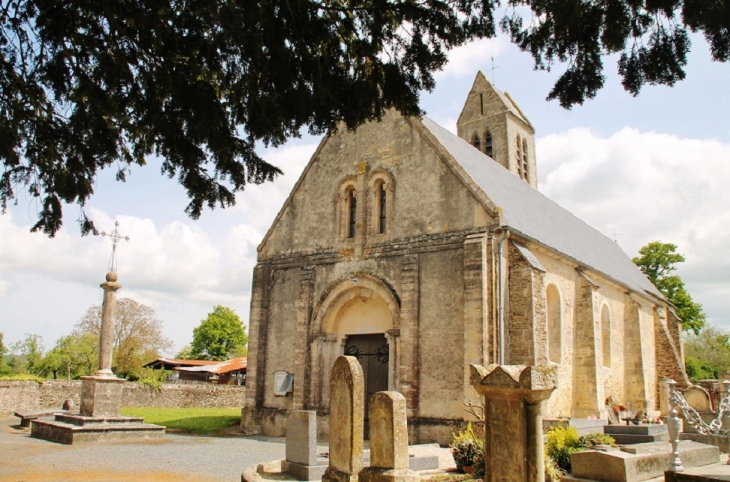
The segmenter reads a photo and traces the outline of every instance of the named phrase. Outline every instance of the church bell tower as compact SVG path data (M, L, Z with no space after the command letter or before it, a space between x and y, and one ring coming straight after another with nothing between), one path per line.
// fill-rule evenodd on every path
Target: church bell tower
M457 123L457 134L462 138L532 186L537 189L537 179L535 149L535 131L529 121L508 93L499 91L487 79L483 73L479 70Z

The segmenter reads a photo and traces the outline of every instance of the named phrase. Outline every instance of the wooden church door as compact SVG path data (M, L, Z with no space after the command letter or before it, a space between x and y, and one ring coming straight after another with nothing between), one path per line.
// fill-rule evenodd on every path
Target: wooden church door
M348 335L345 349L345 355L356 357L363 369L364 386L364 394L365 398L364 403L364 415L366 422L369 418L369 403L370 399L376 392L388 390L389 348L387 341L384 334L369 334L365 335ZM367 434L367 421L364 428Z

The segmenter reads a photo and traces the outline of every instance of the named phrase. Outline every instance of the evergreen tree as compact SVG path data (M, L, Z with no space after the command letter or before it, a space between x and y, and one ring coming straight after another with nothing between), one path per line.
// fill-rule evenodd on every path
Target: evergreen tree
M247 184L273 180L281 171L261 158L255 151L256 145L279 145L305 128L317 135L339 126L350 129L380 117L391 107L406 115L420 114L419 93L434 89L433 73L445 67L447 51L472 39L495 37L499 2L492 0L247 0L183 2L160 0L136 2L69 0L6 0L0 13L0 152L3 168L0 177L0 206L4 209L23 187L40 202L39 219L32 228L52 236L61 228L63 203L78 203L82 208L94 191L97 172L104 168L117 169L117 179L123 182L132 167L145 165L150 155L162 157L162 173L178 179L191 199L185 211L195 219L205 207L230 206ZM690 43L688 31L699 31L709 40L712 59L725 62L730 58L730 2L717 0L585 0L557 1L512 0L500 24L519 48L533 55L536 69L549 69L558 61L568 65L548 96L567 108L593 97L604 85L603 57L619 54L618 69L625 89L636 95L645 83L671 85L684 78ZM82 233L97 232L82 210L80 220Z

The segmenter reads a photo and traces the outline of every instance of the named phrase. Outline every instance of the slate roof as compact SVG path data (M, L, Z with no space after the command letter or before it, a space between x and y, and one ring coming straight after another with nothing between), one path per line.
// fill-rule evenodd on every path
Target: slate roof
M664 300L661 294L616 243L535 189L465 141L424 116L423 124L491 201L502 210L503 225L523 237L570 258L578 264L598 272L640 294L648 293Z

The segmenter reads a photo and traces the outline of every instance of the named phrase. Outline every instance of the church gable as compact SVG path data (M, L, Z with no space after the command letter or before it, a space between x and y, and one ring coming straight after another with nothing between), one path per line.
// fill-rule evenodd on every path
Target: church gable
M419 119L408 119L391 112L381 122L365 124L355 132L340 131L325 138L296 185L259 248L261 259L296 253L322 252L344 255L356 255L369 246L427 235L472 230L493 223L483 204L455 173Z

